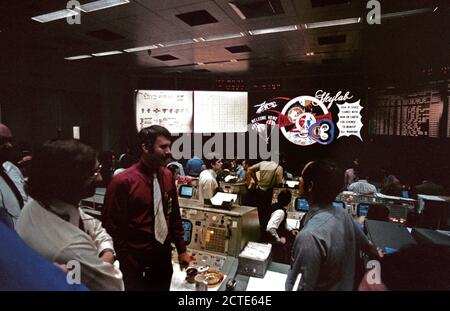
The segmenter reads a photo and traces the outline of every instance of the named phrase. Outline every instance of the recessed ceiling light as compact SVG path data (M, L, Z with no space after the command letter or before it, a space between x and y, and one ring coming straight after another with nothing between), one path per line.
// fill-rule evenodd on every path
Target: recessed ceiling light
M92 53L93 56L98 56L96 57L103 56L107 56L111 55L122 54L122 51L114 50L115 51L111 51L96 53Z
M41 15L32 17L31 19L32 19L39 22L44 23L56 20L62 19L80 14L76 11L68 9L63 9L65 10L61 10Z
M290 26L285 26L279 27L269 28L252 30L248 31L250 35L258 35L274 33L290 31L293 31L298 29L298 26L296 25L288 25Z
M235 59L230 59L230 62L234 63L239 62Z
M158 45L162 47L169 47L183 45L187 44L191 44L195 42L193 39L186 39L184 40L180 40L168 42L164 42L159 44Z
M437 11L439 8L440 7L436 6L433 11L433 13Z
M69 60L76 60L90 58L93 56L89 55L80 55L78 56L73 56L64 58L64 59Z
M355 18L351 18L335 20L326 21L320 22L308 23L304 24L305 29L310 29L328 27L337 26L360 23L361 19L361 17L357 17Z
M129 0L98 0L100 1L96 1L85 4L80 6L79 9L84 12L91 12L108 8L120 5L126 4L130 2Z
M204 41L213 41L230 39L235 38L239 38L244 36L245 35L241 32L239 33L234 33L219 35L206 36L204 37Z
M382 14L381 17L383 19L393 18L410 16L422 14L427 13L432 11L432 9L430 8L421 8L423 9L419 9L404 11L390 13Z
M154 45L150 45L148 46L144 46L132 48L122 50L128 53L134 52L145 51L158 48L158 46Z

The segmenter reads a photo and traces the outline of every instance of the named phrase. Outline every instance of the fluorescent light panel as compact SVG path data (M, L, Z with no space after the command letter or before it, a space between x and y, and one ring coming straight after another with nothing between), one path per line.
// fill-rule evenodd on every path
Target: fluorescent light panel
M123 50L128 53L134 52L145 51L149 50L156 49L159 47L155 45L148 45L150 46L145 46L137 47L133 48L125 49Z
M82 5L79 7L81 11L86 12L91 12L108 8L120 5L126 4L130 2L129 0L101 0L93 2L92 2Z
M69 60L76 60L90 58L93 56L89 55L79 55L77 56L73 56L64 58L64 59Z
M234 4L230 2L228 3L235 12L239 17L240 18L243 20L247 19L246 18L246 17L240 9Z
M241 32L242 33L235 33L220 35L216 35L201 37L205 40L203 41L214 41L230 39L235 38L239 38L244 36L245 35Z
M67 9L63 9L65 10L61 10L41 15L30 18L32 19L39 22L44 23L56 20L62 19L73 16L78 15L79 13L73 10Z
M393 18L410 16L422 14L426 13L431 12L434 10L430 8L423 8L421 9L417 9L413 10L405 11L390 13L382 14L381 17L383 19Z
M159 44L158 45L162 47L170 47L182 45L195 43L196 42L192 39L187 39L183 40L180 40L168 42L164 42Z
M92 55L97 57L102 56L106 56L120 54L123 52L116 50L112 51L111 51L96 53L92 53Z
M357 18L351 18L336 20L325 21L321 22L307 23L304 25L306 29L310 29L328 27L337 26L360 23L361 19L360 17L355 17Z
M286 26L271 28L262 29L250 30L248 31L250 35L259 35L273 33L284 32L289 31L293 31L298 29L298 26L296 25L288 25L290 26Z

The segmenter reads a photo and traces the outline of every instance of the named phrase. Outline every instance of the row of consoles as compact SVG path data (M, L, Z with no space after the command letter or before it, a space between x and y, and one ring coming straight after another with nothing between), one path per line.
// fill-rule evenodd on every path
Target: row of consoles
M240 253L249 241L258 241L260 233L257 208L235 204L230 208L224 209L204 204L188 196L195 191L192 187L181 187L179 201L183 227L185 232L184 239L188 247L188 251L193 258L191 265L195 267L209 267L216 270L222 271L226 277L217 290L226 290L231 281L239 280L235 289L245 290L250 278L239 274L238 269L239 262L238 257ZM367 216L371 207L378 204L389 207L389 221L366 220L366 226L368 235L377 246L383 247L398 248L406 244L421 243L432 243L450 245L450 236L444 231L437 231L432 229L447 229L450 224L446 218L446 208L450 206L450 201L443 197L419 196L419 201L385 196L363 196L345 192L339 195L334 203L336 208L344 208L351 214L355 216ZM445 211L439 214L438 226L431 229L410 229L403 224L410 212L417 211L425 214L428 209L434 210L436 205ZM298 190L293 188L275 188L273 196L274 203L280 191L288 189L292 192L292 201L288 207L288 218L292 227L298 227L301 217L310 209L306 201L299 197ZM103 204L104 189L98 189L93 197L82 201L82 208L94 216L100 215ZM178 278L172 290L195 290L189 287L183 280L184 272L174 267L174 278ZM286 274L289 267L281 264L271 263L267 269ZM231 185L230 188L240 193L241 185ZM176 260L173 265L178 266Z

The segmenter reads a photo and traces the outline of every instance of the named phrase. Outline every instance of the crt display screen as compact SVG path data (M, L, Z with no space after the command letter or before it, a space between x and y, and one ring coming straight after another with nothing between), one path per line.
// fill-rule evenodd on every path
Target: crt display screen
M358 216L364 216L366 217L368 213L369 207L369 205L365 204L359 204L358 207Z
M309 210L309 205L306 199L298 197L295 202L295 208L297 211L306 212Z
M188 197L188 198L192 197L193 191L193 190L192 186L188 186L184 185L180 187L180 196L184 197Z
M184 236L183 238L186 245L189 245L191 240L193 226L191 221L184 219L182 219L182 226L184 230Z
M409 198L409 194L408 191L404 191L406 190L402 191L402 194L403 198Z

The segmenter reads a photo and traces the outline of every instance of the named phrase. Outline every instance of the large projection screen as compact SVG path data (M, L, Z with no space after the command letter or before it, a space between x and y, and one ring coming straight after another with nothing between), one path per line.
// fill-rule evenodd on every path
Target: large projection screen
M248 92L230 92L208 91L194 91L194 133L219 133L242 132L247 132Z
M136 90L135 93L136 121L137 131L139 131L143 128L153 125L160 125L165 127L172 133L192 133L193 129L192 121L193 121L193 91L174 91L152 90Z

